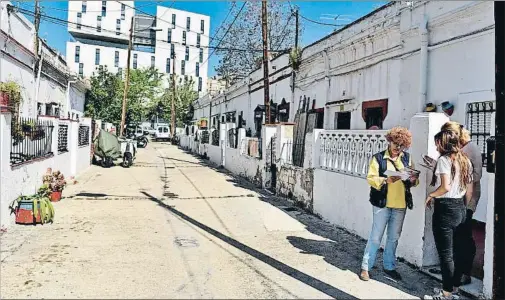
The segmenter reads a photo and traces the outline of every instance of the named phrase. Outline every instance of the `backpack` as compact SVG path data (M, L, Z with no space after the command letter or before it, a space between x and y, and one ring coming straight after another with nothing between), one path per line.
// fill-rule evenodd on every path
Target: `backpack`
M378 190L372 187L370 189L370 200L369 200L372 205L383 209L386 205L387 199L387 188L388 184L386 182L381 188L381 190ZM384 173L387 169L387 159L384 159L384 157L386 150L372 156L377 160L379 167L379 177L385 177ZM413 209L413 202L412 195L410 190L412 183L408 180L403 181L405 188L405 197L406 205L409 209ZM410 158L410 153L405 152L401 159L402 162L405 167L409 166ZM392 165L396 168L394 164Z

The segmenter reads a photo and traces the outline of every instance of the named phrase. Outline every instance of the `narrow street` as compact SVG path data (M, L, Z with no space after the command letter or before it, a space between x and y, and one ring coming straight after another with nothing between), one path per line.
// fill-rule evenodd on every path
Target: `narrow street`
M399 263L399 271L405 279L399 284L385 277L379 260L371 282L361 282L357 275L365 241L294 207L287 201L270 196L221 170L213 168L195 157L165 143L150 143L146 149L141 149L133 166L127 170L118 166L108 169L93 166L78 178L78 184L68 186L64 193L65 199L55 204L56 216L54 224L39 226L11 226L1 237L1 298L263 298L418 298L431 293L438 283L403 263Z

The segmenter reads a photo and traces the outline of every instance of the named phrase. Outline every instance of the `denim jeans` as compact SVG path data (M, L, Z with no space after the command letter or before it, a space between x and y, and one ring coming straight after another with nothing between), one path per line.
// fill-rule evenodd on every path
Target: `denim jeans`
M466 217L463 226L463 234L462 239L465 246L463 246L464 252L462 255L464 256L463 260L463 264L462 268L463 274L470 276L473 267L473 263L476 253L476 246L475 242L473 238L473 210L467 209Z
M371 232L365 250L362 262L362 269L368 271L374 267L377 253L381 243L384 232L387 226L387 235L383 261L385 270L395 270L396 266L396 251L399 239L401 234L406 212L406 209L380 208L373 206L373 223Z
M463 199L441 198L435 200L433 218L433 231L436 247L439 255L442 275L443 289L448 292L452 292L454 287L459 287L463 273L464 262L465 258L465 252L469 249L465 249L467 235L464 224L466 216L466 209Z

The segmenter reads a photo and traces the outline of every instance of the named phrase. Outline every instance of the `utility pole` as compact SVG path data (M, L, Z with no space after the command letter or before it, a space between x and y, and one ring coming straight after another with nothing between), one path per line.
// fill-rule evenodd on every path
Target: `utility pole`
M34 46L34 52L37 64L38 66L39 54L39 37L40 17L40 11L39 0L35 0L34 25L35 29Z
M134 17L131 17L131 22L129 40L128 48L127 61L124 92L123 99L122 108L122 112L120 130L120 136L124 136L124 130L126 118L127 101L127 97L129 85L130 65L131 55L134 26Z
M262 28L263 50L263 54L264 86L264 97L265 113L266 115L265 120L265 124L270 124L270 119L271 115L270 112L269 89L269 69L268 46L268 39L267 8L267 0L262 0Z
M494 210L494 235L493 242L494 246L493 253L493 299L505 299L505 258L504 260L505 247L505 168L502 167L505 165L505 59L502 54L505 52L505 2L496 1L494 4L495 28L495 81L496 103L496 114L495 119L496 125L495 144L495 187Z
M172 72L171 76L172 82L172 89L171 110L171 136L172 142L175 135L176 117L175 105L176 89L176 82L175 75L176 77L175 70L175 59L176 57L174 53L174 55L172 67Z
M298 47L299 39L299 11L297 7L294 12L295 16L295 49L299 48Z

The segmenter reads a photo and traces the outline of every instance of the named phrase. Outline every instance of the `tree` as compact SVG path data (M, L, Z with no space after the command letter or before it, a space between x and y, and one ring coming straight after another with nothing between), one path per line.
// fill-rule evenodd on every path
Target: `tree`
M180 77L181 78L176 78L176 95L175 102L177 127L181 127L184 124L189 107L194 100L198 99L198 93L195 89L195 81L190 77L189 79ZM171 104L173 96L173 92L171 88L168 88L156 102L153 102L150 108L150 116L154 116L157 115L166 120L170 120L171 112ZM172 84L171 78L169 78L169 84Z
M119 125L121 120L122 105L124 86L124 81L120 75L109 72L106 67L93 74L91 78L91 88L86 95L85 115L90 117ZM164 76L152 67L147 69L136 69L130 70L130 83L127 98L127 105L126 124L135 124L146 119L150 103L156 102L162 94L161 85Z
M261 62L262 54L262 31L261 8L261 1L248 1L241 13L220 44L216 53L221 56L218 67L216 69L217 73L232 85L236 80L246 76L258 67L258 61ZM270 52L273 58L284 50L288 50L294 45L295 33L295 19L288 1L268 1L268 49L276 52ZM235 1L230 3L231 15L233 16L237 15L241 5L236 5ZM213 41L219 41L234 20L229 20L227 24L224 24L221 36L216 37ZM238 51L233 49L247 49L251 51Z

